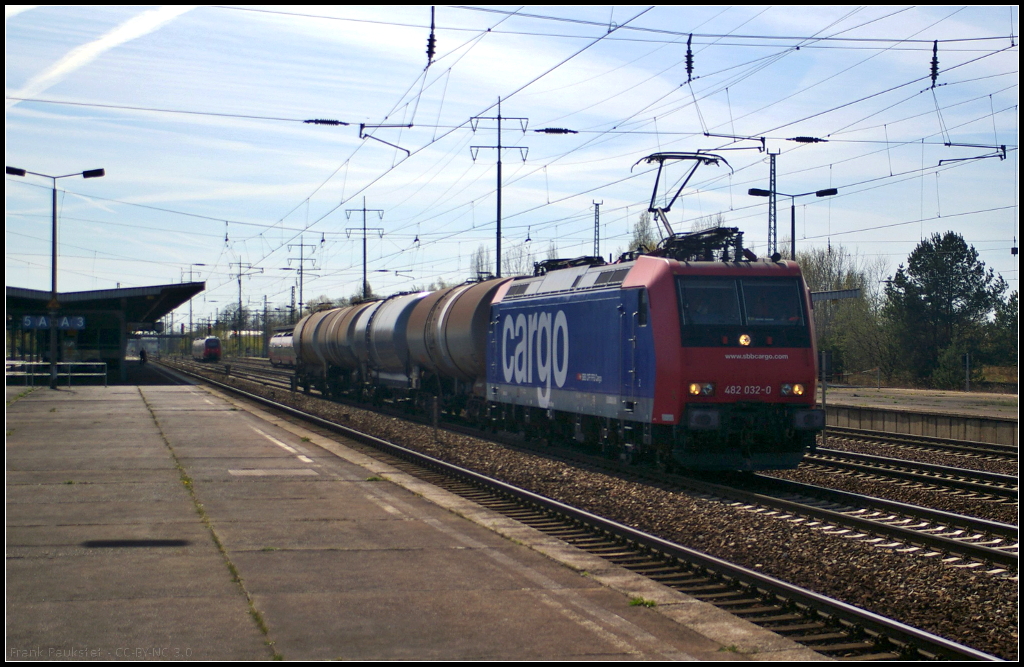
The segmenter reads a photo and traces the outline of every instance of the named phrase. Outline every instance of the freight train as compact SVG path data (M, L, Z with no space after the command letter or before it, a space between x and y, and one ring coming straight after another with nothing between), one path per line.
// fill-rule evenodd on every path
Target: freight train
M815 408L816 358L811 299L797 264L776 258L761 261L743 247L738 229L721 229L672 236L651 254L628 253L611 265L596 257L538 263L534 276L473 282L436 291L404 294L310 314L295 325L292 340L296 357L295 384L331 396L347 396L375 402L389 401L427 412L436 401L444 412L482 426L549 439L587 443L628 460L646 459L667 467L714 470L755 470L795 468L824 425L824 412Z

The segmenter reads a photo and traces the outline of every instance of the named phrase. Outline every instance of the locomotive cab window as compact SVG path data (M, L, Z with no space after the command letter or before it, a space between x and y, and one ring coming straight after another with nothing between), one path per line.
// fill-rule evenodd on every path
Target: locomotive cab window
M763 280L747 279L741 281L747 326L799 326L804 324L801 301L798 287L793 280Z
M647 326L648 322L648 303L646 291L645 289L640 289L638 293L637 320L638 326Z
M684 325L741 325L741 317L735 279L701 278L679 280L679 293Z
M686 346L705 347L738 346L742 336L747 342L742 345L782 347L809 347L810 334L802 296L802 288L798 278L751 277L747 278L688 276L678 276L677 283L681 320L682 345Z

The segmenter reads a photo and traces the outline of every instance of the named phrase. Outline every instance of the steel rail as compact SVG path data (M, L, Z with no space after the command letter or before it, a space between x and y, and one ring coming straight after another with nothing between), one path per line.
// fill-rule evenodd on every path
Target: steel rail
M839 437L851 439L861 438L891 444L928 447L962 453L972 453L1002 456L1017 459L1019 450L1018 446L974 441L968 441L920 435L897 433L834 426L828 425L827 430L829 437Z
M755 477L761 481L780 487L780 491L801 494L819 498L833 502L848 503L863 507L867 507L942 524L954 528L962 529L1010 538L1019 537L1019 526L986 519L978 518L876 497L778 478L756 473Z
M919 471L951 476L970 477L999 484L1004 484L1010 486L1017 486L1019 478L1016 476L927 463L879 456L839 450L826 449L818 447L813 456L822 456L843 458L882 465L890 465L911 468Z
M1013 482L1013 488L998 486L956 478L942 477L906 469L919 467L917 463L890 459L863 454L850 453L841 451L820 449L813 454L806 454L803 463L843 468L891 477L1010 498L1018 500L1017 478L1003 475L996 476ZM945 468L947 475L952 471L958 471L963 469ZM978 475L997 475L994 473L979 473ZM929 466L940 470L942 466ZM976 471L963 471L969 475ZM929 464L919 464L923 468Z
M840 620L849 625L863 628L909 647L946 659L996 661L997 657L843 602L663 539L532 492L434 458L274 401L202 376L197 377L228 391L382 450L390 454L503 493L526 502L586 524L626 541L711 571L722 577L792 601L797 604Z

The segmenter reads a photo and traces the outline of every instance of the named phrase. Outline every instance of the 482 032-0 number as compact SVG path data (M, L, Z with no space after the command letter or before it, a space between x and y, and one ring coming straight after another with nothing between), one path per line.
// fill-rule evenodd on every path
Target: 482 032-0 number
M758 385L729 385L725 387L724 393L728 395L770 395L772 392L772 388L769 384L764 386Z

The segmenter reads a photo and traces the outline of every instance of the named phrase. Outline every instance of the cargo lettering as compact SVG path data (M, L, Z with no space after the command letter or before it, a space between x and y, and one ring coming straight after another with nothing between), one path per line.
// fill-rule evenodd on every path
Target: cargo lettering
M559 389L564 385L568 370L568 330L567 319L563 311L559 310L555 315L545 312L529 314L506 315L503 322L501 338L502 369L505 383L532 384L535 380L543 386L538 387L538 396L543 406L549 400L552 381Z

